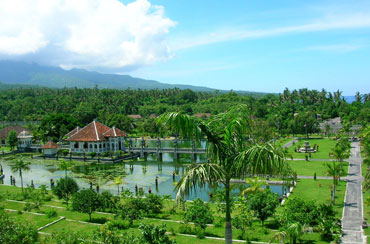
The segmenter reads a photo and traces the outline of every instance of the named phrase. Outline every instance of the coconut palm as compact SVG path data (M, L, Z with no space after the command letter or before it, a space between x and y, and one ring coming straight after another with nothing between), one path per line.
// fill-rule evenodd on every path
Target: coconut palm
M210 160L206 163L199 163L190 165L175 187L177 194L177 200L181 199L183 195L188 195L198 187L203 189L207 183L211 185L222 184L225 188L225 240L226 244L232 243L231 207L230 188L230 183L231 179L240 179L244 178L249 174L272 174L276 175L287 172L287 165L285 161L285 155L282 149L276 147L270 143L258 144L253 144L252 140L248 140L249 119L248 114L244 106L240 106L206 120L198 119L182 113L165 113L158 118L157 122L162 126L176 132L182 137L199 141L203 135L207 137L207 155Z
M333 164L326 164L327 170L326 172L328 176L332 176L333 178L333 196L332 194L333 200L332 198L333 204L335 201L335 194L336 186L338 183L339 177L343 175L344 175L344 171L343 167L339 164L336 164L334 160L332 163Z
M65 172L65 177L67 177L67 171L70 170L71 166L72 166L71 162L68 161L68 162L65 160L61 160L61 161L58 166L58 169L66 171Z
M255 177L253 178L247 179L246 182L249 186L249 187L242 191L242 195L244 196L248 194L253 194L255 193L264 191L264 190L263 186L268 184L267 181L263 180L262 181L259 177Z
M19 171L20 179L21 177L21 182L22 192L24 191L23 186L23 178L22 171L28 171L30 170L30 166L31 162L25 162L23 159L23 157L20 157L18 160L14 161L11 167L12 172L16 172Z

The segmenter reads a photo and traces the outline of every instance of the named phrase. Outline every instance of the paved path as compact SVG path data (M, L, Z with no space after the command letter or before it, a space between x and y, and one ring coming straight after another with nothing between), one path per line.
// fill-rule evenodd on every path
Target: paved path
M298 139L296 136L293 140L283 145L283 148L285 148L289 147L298 141Z
M315 161L322 162L337 161L334 159L323 159L309 158L308 162L309 161ZM290 159L292 158L287 158L287 160L301 161L305 161L305 159L301 158L296 158ZM346 162L350 161L347 159L342 160L345 162Z
M327 176L317 176L316 179L332 180L333 180L333 177ZM298 179L314 179L314 177L312 176L297 176ZM346 180L346 177L341 177L340 180Z
M350 165L347 180L347 187L342 220L342 228L343 232L342 239L342 243L346 244L359 243L366 243L366 236L365 236L362 228L363 214L362 184L361 166L362 160L360 154L359 142L353 142L352 144L351 155L349 161Z

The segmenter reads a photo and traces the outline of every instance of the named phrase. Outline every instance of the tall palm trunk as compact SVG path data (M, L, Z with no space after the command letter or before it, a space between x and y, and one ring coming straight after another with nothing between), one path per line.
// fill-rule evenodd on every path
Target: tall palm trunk
M333 190L332 199L334 205L335 203L335 198L336 184L336 180L334 175L333 178Z
M231 213L230 190L230 179L226 179L225 188L226 193L225 197L226 205L226 209L225 228L225 243L228 244L232 244L232 230L231 217Z
M23 182L22 171L20 168L20 174L21 182L22 194L24 190L23 187Z

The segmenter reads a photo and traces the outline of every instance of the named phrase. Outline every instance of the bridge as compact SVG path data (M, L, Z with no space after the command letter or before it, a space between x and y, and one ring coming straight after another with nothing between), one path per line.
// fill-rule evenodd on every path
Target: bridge
M142 138L140 147L133 147L133 143L132 139L128 139L129 145L125 150L129 153L139 153L141 158L145 158L147 154L157 154L158 158L158 159L162 159L163 153L173 153L175 159L179 159L181 153L182 154L190 154L192 155L192 159L195 161L198 154L205 154L207 149L203 148L196 148L195 143L195 141L192 142L192 147L190 148L183 148L178 146L178 141L179 141L176 137L173 141L174 145L174 147L162 147L161 144L161 140L158 138L156 141L156 147L149 147L145 146L146 142L145 142L144 138Z

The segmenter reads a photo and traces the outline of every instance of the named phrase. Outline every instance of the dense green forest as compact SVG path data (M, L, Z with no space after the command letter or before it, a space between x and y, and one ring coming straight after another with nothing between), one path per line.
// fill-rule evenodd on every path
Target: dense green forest
M356 101L350 104L343 99L340 91L332 93L330 92L304 89L294 90L285 89L281 94L269 94L261 96L254 96L238 94L234 92L220 93L195 92L188 89L143 90L89 89L67 88L60 89L29 87L9 88L1 90L0 99L0 121L40 121L54 114L61 114L70 117L65 121L72 121L71 126L79 125L83 126L95 119L111 126L115 125L129 132L142 132L155 133L156 131L153 114L157 115L171 111L181 111L188 114L207 113L214 115L228 110L235 105L244 104L248 107L252 118L263 128L270 128L281 133L304 133L304 123L308 128L309 132L317 132L319 121L340 116L346 124L367 124L370 120L370 103L369 94L356 94ZM131 114L140 114L144 119L136 121L126 116ZM71 128L64 128L66 131Z

